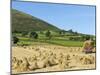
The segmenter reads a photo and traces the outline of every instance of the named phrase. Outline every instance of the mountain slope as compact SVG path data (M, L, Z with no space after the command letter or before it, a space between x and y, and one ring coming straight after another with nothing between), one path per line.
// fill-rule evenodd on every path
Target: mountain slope
M12 30L13 32L18 31L16 32L30 31L42 31L46 30L59 31L60 29L42 20L30 15L14 9L10 10L12 11Z

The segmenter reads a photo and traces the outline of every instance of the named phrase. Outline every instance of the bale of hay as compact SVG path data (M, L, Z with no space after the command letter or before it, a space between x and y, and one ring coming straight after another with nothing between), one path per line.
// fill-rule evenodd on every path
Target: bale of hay
M81 59L81 63L85 65L92 64L96 63L95 62L95 60L94 56L85 56Z
M22 60L22 63L20 65L20 70L21 72L26 71L30 70L29 69L29 63L26 57L25 56Z
M42 68L50 66L49 63L49 62L48 58L44 58L46 59L41 59L37 61L37 64L38 68Z
M14 70L18 68L19 66L19 60L16 59L16 61L12 62L12 69L14 69Z
M30 62L35 62L33 61L37 60L37 58L34 54L33 56L28 58L29 63Z
M59 63L57 57L56 59L56 54L53 54L53 55L49 57L49 62L50 66L57 65Z
M12 57L12 63L14 63L18 60L17 59L16 57Z
M37 62L38 61L33 61L35 62L29 62L30 66L29 64L29 70L32 70L30 71L37 69L38 69Z

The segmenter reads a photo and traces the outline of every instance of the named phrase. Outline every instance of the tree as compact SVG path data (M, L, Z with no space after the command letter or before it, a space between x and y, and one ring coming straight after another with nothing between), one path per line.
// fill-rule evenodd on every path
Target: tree
M66 31L64 30L60 30L62 31L59 31L60 36L61 35L65 35Z
M92 38L88 35L86 35L85 38L85 40L90 40Z
M75 35L79 35L78 34L77 30L76 32L74 32Z
M73 33L73 30L71 29L67 31L70 33Z
M59 34L62 35L62 31L59 31Z
M69 37L69 40L73 40L73 37Z
M48 37L50 40L51 38L51 32L49 30L45 33L46 37Z
M81 39L82 37L82 41L89 40L90 38L90 36L88 35L82 35Z
M13 38L13 43L16 44L19 42L19 37L18 39L15 35Z
M29 37L36 39L38 39L38 34L35 32L30 32L29 35Z
M62 30L62 33L65 34L67 32L64 30Z
M36 33L35 32L34 39L38 39L38 34Z
M22 35L23 37L27 35L29 33L27 32L22 32Z

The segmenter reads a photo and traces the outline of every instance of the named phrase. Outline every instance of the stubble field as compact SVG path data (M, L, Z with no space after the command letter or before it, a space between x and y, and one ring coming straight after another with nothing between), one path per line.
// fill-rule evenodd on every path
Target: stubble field
M94 48L94 53L88 54L86 54L82 52L82 48L80 47L67 47L55 45L49 44L43 43L45 44L40 44L28 46L13 46L12 49L12 74L25 73L29 73L42 72L59 71L63 71L67 70L66 71L70 70L91 69L95 69L95 50Z

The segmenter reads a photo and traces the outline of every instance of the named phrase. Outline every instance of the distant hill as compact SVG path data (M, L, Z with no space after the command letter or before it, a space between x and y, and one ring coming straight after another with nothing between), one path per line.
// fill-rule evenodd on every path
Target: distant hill
M14 9L10 10L12 11L12 31L15 32L16 31L17 32L30 31L42 31L46 30L59 31L60 29L42 20L30 15L20 11Z

